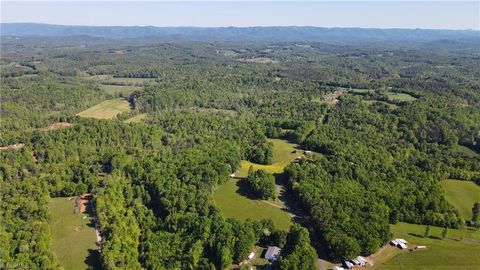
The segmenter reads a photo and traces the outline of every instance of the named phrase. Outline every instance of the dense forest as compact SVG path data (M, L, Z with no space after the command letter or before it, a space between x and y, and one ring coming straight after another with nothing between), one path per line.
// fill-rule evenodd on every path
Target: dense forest
M458 228L467 223L446 199L438 181L448 179L480 182L480 52L477 41L454 42L445 40L394 44L379 42L364 46L310 42L182 42L95 40L87 37L51 38L30 38L2 39L1 63L0 152L0 268L57 269L61 266L50 251L49 209L47 205L50 198L92 194L103 241L100 257L102 269L224 269L245 260L255 245L276 245L282 248L282 256L273 266L277 269L313 269L319 254L333 261L373 253L392 238L389 225L401 222ZM273 147L266 138L282 138L296 143L312 153L285 168L286 192L296 201L295 206L304 213L306 221L296 224L287 232L276 229L271 220L238 220L224 217L212 202L212 193L239 169L242 159L265 165L273 162ZM75 114L112 97L128 100L132 110L109 120L82 118ZM274 176L261 170L248 172L248 185L259 199L276 198ZM107 85L134 87L130 93L107 93L103 87ZM143 122L126 124L123 120L142 114L148 115ZM72 124L67 128L47 129L50 125L59 122ZM132 83L118 78L149 79Z

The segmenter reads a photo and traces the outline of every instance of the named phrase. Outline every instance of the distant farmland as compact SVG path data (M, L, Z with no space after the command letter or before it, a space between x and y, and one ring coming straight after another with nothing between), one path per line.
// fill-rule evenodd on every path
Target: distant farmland
M127 112L131 110L130 105L128 101L122 98L117 98L119 99L108 100L100 103L88 109L77 114L78 116L90 118L103 119L111 119L120 113Z

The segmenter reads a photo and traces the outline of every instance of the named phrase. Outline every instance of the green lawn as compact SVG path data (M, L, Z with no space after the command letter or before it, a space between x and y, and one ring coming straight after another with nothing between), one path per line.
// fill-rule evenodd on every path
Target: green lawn
M229 217L236 218L240 220L253 219L258 220L271 218L277 228L287 231L292 223L289 213L283 210L283 202L276 200L260 200L250 199L241 192L242 179L248 175L248 171L251 165L256 169L263 169L271 173L281 173L285 167L304 152L296 149L297 145L280 139L269 139L274 145L274 163L270 165L263 165L257 164L247 161L242 161L240 170L236 174L236 178L228 181L217 189L213 196L214 202L221 211L225 217ZM296 153L291 152L296 151Z
M252 219L256 220L267 219L271 219L277 228L287 231L291 224L291 220L289 214L285 211L275 206L271 205L268 201L260 200L254 200L240 194L237 183L243 180L235 179L231 179L218 188L215 192L213 197L215 205L219 208L224 216L228 218L233 218L241 220Z
M78 116L85 117L101 119L112 119L118 114L131 110L130 105L128 101L122 98L117 98L119 99L114 99L105 101L98 104L88 109L77 114Z
M61 265L66 269L87 269L89 265L98 266L97 256L90 254L89 250L93 251L97 249L96 243L96 236L94 228L88 225L91 221L90 217L83 219L85 214L81 213L74 215L73 210L75 203L75 199L68 201L67 198L53 198L49 204L49 210L51 214L50 228L52 237L51 248L53 253L56 257Z
M408 102L412 102L417 100L418 99L408 94L404 93L390 92L386 92L386 94L390 100L404 102L402 101Z
M444 180L440 182L441 186L445 189L446 193L446 197L449 202L458 210L461 216L466 220L470 220L472 217L472 212L471 210L475 202L480 202L480 186L471 181L451 180Z
M376 266L375 269L390 269L394 270L401 269L479 269L480 261L480 232L475 232L468 230L458 230L450 229L446 239L440 240L443 228L437 227L431 227L431 238L422 238L426 226L403 223L395 224L390 226L394 237L405 238L409 243L409 247L413 247L419 245L425 245L428 249L414 252L407 250L398 250L393 253L393 257L384 263Z

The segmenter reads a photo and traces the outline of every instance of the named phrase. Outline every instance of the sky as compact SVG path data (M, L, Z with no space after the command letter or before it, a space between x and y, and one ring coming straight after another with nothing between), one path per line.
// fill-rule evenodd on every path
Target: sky
M381 1L308 1L304 2L296 1L247 1L243 2L227 1L178 1L174 2L158 1L135 2L131 1L49 1L5 1L1 0L1 22L28 22L69 25L108 26L114 25L127 26L137 25L168 26L202 26L207 27L230 26L293 26L346 27L379 28L417 28L440 29L471 29L480 30L480 0L463 2L455 1Z

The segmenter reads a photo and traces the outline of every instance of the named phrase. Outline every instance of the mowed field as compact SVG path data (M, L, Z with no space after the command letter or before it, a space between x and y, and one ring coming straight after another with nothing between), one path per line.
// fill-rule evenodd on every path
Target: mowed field
M248 175L248 171L251 165L255 169L262 169L272 174L277 173L282 173L285 167L294 161L298 157L302 156L304 150L296 149L297 145L281 139L268 139L269 142L273 143L274 147L273 151L274 161L271 165L263 165L254 163L244 160L241 163L241 167L236 176L239 177L245 177Z
M397 101L404 102L402 101L408 102L412 102L417 100L418 99L408 94L404 93L390 92L386 92L386 94L390 100Z
M76 115L83 117L101 119L111 119L120 113L127 112L131 110L130 105L128 101L122 98L107 100L98 104L79 113Z
M65 269L88 269L89 265L94 266L98 266L98 258L89 252L97 250L95 229L88 224L92 221L90 217L83 219L86 214L82 213L77 214L73 214L73 208L75 204L75 199L68 201L67 198L53 198L49 204L49 210L51 214L50 228L52 240L51 249L61 265Z
M436 269L467 269L471 270L480 268L480 232L468 229L462 230L449 229L449 231L446 239L441 239L443 228L431 226L431 237L427 238L422 237L425 230L425 226L405 223L400 223L395 225L391 225L391 230L394 237L403 238L409 242L409 247L413 247L419 245L423 245L427 247L425 250L416 251L402 250L396 249L388 253L392 258L381 264L377 264L374 269L388 270L409 269L419 269L423 270Z
M241 220L252 219L256 220L267 219L272 219L276 227L283 230L288 230L292 223L291 218L289 213L283 209L283 203L279 201L265 200L259 200L251 199L241 193L240 189L243 179L248 175L248 171L251 165L255 169L263 169L271 173L281 173L286 166L295 160L296 156L301 156L302 150L296 150L297 145L281 139L269 139L274 145L274 163L270 165L261 165L246 161L242 161L240 170L236 174L236 178L229 180L217 189L213 196L214 202L221 211L225 217L235 218ZM296 151L296 153L291 152Z
M480 186L471 181L453 180L444 180L440 182L446 193L446 197L449 203L451 203L459 212L462 217L466 220L470 220L472 217L472 212L471 210L475 202L480 202Z

